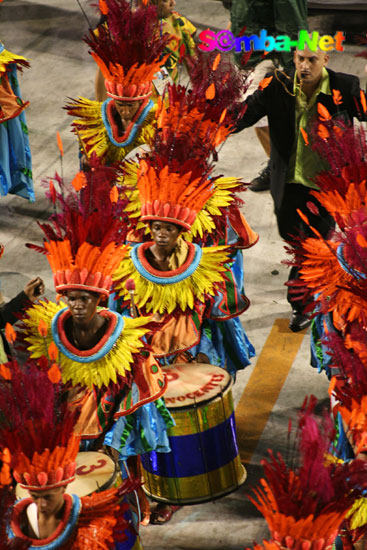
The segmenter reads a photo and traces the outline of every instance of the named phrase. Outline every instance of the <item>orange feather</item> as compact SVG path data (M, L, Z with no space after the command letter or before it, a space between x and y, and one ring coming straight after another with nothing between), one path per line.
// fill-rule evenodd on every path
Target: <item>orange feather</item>
M336 105L338 105L342 104L342 95L340 91L338 90L334 90L333 88L332 92L333 100Z
M57 364L53 362L50 368L47 373L49 379L52 383L56 384L60 382L61 378L61 373L59 368Z
M71 183L76 191L79 191L87 185L87 180L84 172L82 171L81 171L76 174Z
M219 64L221 58L221 54L219 53L218 53L214 61L212 66L212 70L215 71L217 68Z
M48 354L51 361L56 361L58 357L58 349L55 343L55 342L52 341L49 346L48 349Z
M14 343L16 339L16 332L10 323L6 323L5 330L5 335L6 339L8 342L10 344Z
M119 197L119 193L116 185L114 185L111 190L110 193L110 199L112 203L117 203Z
M367 113L367 107L366 98L365 94L363 90L360 90L360 98L362 107L365 114Z
M268 87L273 78L273 76L269 76L271 77L267 77L261 80L258 87L260 90L264 90L267 86Z
M327 139L329 137L329 133L327 129L324 125L320 124L318 127L318 135L323 139Z
M319 118L324 121L330 120L331 118L331 116L329 112L326 108L325 106L320 103L318 103L317 106L317 110L319 114Z
M61 138L59 131L58 130L56 134L57 136L57 142L61 157L62 156L64 156L63 144Z
M38 326L38 331L41 337L46 338L48 331L48 327L47 322L40 318Z
M302 128L300 128L300 131L304 140L306 146L310 145L309 144L308 136L306 131Z
M211 100L215 97L215 87L214 83L211 83L209 87L207 89L205 93L205 95L206 99Z

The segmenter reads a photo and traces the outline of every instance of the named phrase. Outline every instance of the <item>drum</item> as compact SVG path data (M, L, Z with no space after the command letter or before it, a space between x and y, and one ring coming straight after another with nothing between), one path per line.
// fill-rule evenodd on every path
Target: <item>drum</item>
M158 453L153 451L142 456L142 464L145 483L144 488L147 494L155 500L172 504L190 504L201 503L219 498L237 489L246 480L246 471L240 461L237 444L233 401L231 389L232 379L225 369L211 365L195 363L197 364L175 364L164 369L168 382L168 388L164 396L166 404L176 423L168 432L171 449L171 453Z
M75 494L80 497L86 496L96 491L103 491L117 484L121 484L121 480L119 472L113 460L106 454L98 452L81 452L77 454L76 463L76 471L75 480L66 487L66 493L71 494ZM15 495L19 498L25 498L29 496L28 491L17 486Z
M70 494L75 494L80 497L86 496L94 492L98 492L121 485L122 481L118 466L115 463L112 458L105 454L100 452L89 452L79 452L76 459L76 471L75 480L67 486L66 492ZM115 550L142 550L140 539L133 527L134 523L131 510L127 510L124 514L132 527L126 532L127 541L115 543ZM28 490L20 488L17 484L16 493L17 498L24 498L29 497ZM124 500L129 500L125 496Z

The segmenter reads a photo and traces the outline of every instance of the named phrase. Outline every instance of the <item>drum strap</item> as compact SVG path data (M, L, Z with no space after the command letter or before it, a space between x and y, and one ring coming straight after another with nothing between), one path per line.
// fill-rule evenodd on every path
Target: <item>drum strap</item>
M27 517L33 531L37 537L40 540L40 536L38 522L38 515L37 506L35 502L32 502L27 508Z

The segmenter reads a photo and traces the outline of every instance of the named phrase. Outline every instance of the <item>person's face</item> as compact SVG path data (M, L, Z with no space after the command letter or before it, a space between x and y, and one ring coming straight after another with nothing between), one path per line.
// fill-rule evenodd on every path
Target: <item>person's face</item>
M133 101L129 102L114 100L115 106L117 111L119 115L123 120L128 122L132 120L138 111L141 105L142 101Z
M158 0L158 17L161 18L165 18L169 17L172 13L174 9L175 4L176 4L175 0Z
M65 491L65 487L60 487L56 488L43 491L30 491L30 495L32 499L37 505L38 514L42 514L48 516L52 516L57 514L61 509L64 503L64 499L63 496Z
M83 324L87 324L94 316L96 312L96 309L101 298L98 294L86 291L73 290L69 290L66 294L67 303L73 319L76 323Z
M170 249L174 246L181 231L179 227L171 223L160 221L153 221L151 225L151 232L153 240L158 246Z
M307 85L313 86L317 86L322 76L322 69L327 65L329 57L326 53L319 50L313 52L307 47L303 50L296 50L294 53L294 61L298 79Z

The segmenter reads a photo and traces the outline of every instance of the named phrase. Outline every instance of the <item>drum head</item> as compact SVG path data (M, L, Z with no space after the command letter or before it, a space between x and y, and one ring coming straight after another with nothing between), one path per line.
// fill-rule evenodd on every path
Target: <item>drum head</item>
M88 495L95 491L104 490L112 486L118 473L114 461L106 454L98 452L82 452L77 454L76 463L76 473L75 480L67 486L66 493L71 494L75 494L80 497ZM17 498L24 498L29 497L28 491L22 488L17 485L16 490L16 494Z
M166 405L169 409L182 408L187 407L191 408L194 404L201 405L216 398L229 388L232 382L231 377L225 369L212 365L200 363L180 363L168 366L163 369L167 379L168 387L164 397Z

